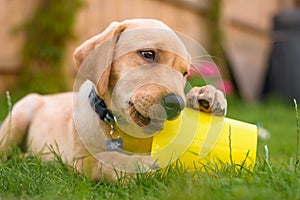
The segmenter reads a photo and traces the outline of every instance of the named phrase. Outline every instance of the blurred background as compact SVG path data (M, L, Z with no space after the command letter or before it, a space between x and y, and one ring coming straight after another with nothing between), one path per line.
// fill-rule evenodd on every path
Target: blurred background
M300 15L298 10L299 0L253 0L249 1L241 0L105 0L32 0L28 1L20 0L0 0L0 20L1 24L0 35L0 96L5 97L5 91L9 90L20 96L30 92L48 93L71 90L76 72L72 57L73 50L87 39L101 32L108 26L110 22L133 18L153 18L161 20L177 31L186 34L200 43L212 56L219 68L225 80L225 92L238 94L242 99L248 102L256 102L266 95L271 94L286 98L300 97Z
M49 93L72 90L74 78L77 72L74 65L72 55L75 48L91 37L101 32L113 21L119 21L131 18L153 18L161 20L177 31L187 35L194 39L205 48L212 57L219 70L209 63L204 63L200 71L203 79L220 81L219 74L220 70L223 79L221 83L214 82L215 86L221 85L227 96L228 104L228 110L227 117L255 124L259 126L258 155L264 156L265 145L269 146L271 157L280 160L284 159L292 161L291 157L298 151L298 140L296 134L300 127L295 122L295 106L292 98L300 99L300 27L299 0L62 0L0 0L0 124L11 108L10 100L13 104L19 99L30 92ZM189 80L204 84L202 79L191 76ZM11 98L7 98L6 91L10 91Z

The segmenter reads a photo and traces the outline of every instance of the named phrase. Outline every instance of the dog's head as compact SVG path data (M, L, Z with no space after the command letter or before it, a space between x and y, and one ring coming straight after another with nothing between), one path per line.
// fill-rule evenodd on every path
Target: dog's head
M141 130L141 134L151 134L160 131L163 127L165 120L171 120L175 118L179 115L185 104L184 90L185 80L189 66L189 55L184 45L177 35L166 25L159 21L147 19L137 19L133 20L126 20L120 23L116 22L112 23L104 32L92 38L84 43L75 50L74 55L75 62L81 73L93 82L100 97L104 98L107 105L119 117L125 120L132 126Z

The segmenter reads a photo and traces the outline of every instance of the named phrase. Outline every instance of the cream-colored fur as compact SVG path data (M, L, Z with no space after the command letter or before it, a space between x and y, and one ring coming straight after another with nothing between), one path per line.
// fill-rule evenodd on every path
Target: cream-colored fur
M43 158L53 159L53 154L48 152L54 151L61 155L63 161L73 166L83 173L95 180L104 179L115 180L121 171L134 172L137 164L150 170L154 160L148 155L128 155L118 152L112 152L106 151L107 136L111 130L110 125L100 120L95 112L91 107L88 100L88 95L92 87L96 88L98 95L103 98L108 107L131 127L140 130L141 134L156 132L150 127L145 126L145 120L154 116L160 121L157 125L162 125L164 120L160 118L161 110L154 105L159 105L161 98L171 93L181 97L189 107L223 116L226 112L226 101L223 94L211 86L197 87L188 92L186 101L184 95L185 75L190 65L189 55L183 43L169 27L158 20L136 19L112 23L104 32L88 40L76 49L74 53L74 61L80 72L87 80L83 83L78 92L47 95L30 94L15 104L10 117L6 118L0 130L1 150L8 155L8 147L17 144L25 143L29 151L38 154L43 153ZM138 50L153 50L159 58L154 62L150 63L139 54Z

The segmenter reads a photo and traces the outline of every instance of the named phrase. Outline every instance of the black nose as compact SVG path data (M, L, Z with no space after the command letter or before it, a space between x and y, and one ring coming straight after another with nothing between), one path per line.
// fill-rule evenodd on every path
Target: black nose
M167 116L167 120L171 120L176 118L184 108L185 104L183 98L179 96L174 94L168 94L168 95L163 97L161 101L161 104L165 109Z

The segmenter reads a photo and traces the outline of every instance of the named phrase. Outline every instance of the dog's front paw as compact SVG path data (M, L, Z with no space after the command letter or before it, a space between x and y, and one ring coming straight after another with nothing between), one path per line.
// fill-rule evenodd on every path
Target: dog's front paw
M102 152L96 155L96 157L95 157L98 161L97 168L101 168L102 172L101 176L108 180L112 181L117 179L123 176L133 176L137 174L138 173L149 172L153 172L159 168L155 161L151 156L145 155L129 155L123 154L119 152L111 151L113 152Z
M147 156L143 155L144 156L138 155L132 155L131 157L133 166L137 173L138 172L151 172L156 170L159 169L159 165L156 162L151 156Z
M120 170L131 172L139 172L139 170L146 171L151 170L149 171L154 170L157 168L155 160L150 156L148 155L127 155L116 151L113 151L109 152L102 152L98 154L97 154L96 158L104 164L113 168Z
M210 85L206 85L208 86L198 87L194 87L190 90L186 96L187 100L187 106L192 108L195 109L207 112L210 112L216 115L221 116L225 115L226 113L227 106L227 102L224 95L221 91Z

